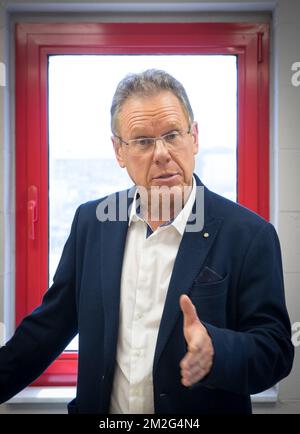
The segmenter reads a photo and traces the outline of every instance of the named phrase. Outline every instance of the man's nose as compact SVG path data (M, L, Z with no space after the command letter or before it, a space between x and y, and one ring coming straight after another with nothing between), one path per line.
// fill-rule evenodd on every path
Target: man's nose
M153 159L156 164L164 164L169 161L170 161L171 157L167 146L162 139L158 138L157 140L156 138L156 143L154 148L154 152Z

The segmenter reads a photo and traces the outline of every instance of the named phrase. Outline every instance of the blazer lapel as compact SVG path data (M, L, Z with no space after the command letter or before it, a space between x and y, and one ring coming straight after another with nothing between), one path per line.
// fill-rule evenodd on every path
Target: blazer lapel
M120 294L121 275L124 251L128 226L128 209L129 203L127 199L130 195L127 190L117 194L115 199L117 202L116 210L117 214L117 221L107 221L102 223L100 244L101 248L101 285L103 301L105 328L104 343L105 365L105 375L114 367L116 346L117 346L119 322ZM122 212L119 208L120 204L127 207Z
M214 241L223 219L208 217L207 204L205 204L205 224L203 228L200 232L185 232L182 239L176 258L167 294L157 339L153 367L153 373L155 372L159 359L170 334L181 311L180 309L179 300L181 294L189 294L194 278L197 276ZM209 193L205 188L206 199ZM208 237L203 234L209 233Z

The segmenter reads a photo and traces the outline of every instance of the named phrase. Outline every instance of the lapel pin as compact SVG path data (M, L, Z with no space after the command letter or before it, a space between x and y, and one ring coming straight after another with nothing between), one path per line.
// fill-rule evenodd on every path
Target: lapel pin
M204 232L203 236L204 238L208 238L209 237L209 233L208 232Z

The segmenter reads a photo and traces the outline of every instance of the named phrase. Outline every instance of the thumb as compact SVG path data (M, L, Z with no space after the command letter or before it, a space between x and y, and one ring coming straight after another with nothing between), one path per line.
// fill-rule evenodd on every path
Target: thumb
M187 327L191 325L196 322L200 322L198 317L197 312L195 307L188 296L186 295L181 295L180 300L180 306L183 313L184 319L184 327Z

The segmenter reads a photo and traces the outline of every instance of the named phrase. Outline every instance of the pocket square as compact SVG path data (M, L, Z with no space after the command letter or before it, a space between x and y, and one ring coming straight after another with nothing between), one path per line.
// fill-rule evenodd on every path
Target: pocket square
M203 269L196 278L195 281L195 282L200 283L207 283L220 281L224 278L217 273L217 272L206 266Z

